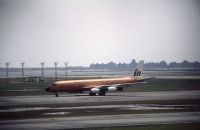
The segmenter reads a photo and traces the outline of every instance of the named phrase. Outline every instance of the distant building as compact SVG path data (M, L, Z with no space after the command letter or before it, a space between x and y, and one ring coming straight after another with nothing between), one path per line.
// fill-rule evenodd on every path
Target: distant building
M185 60L184 61L180 63L172 62L168 64L164 60L160 62L149 62L144 64L144 69L146 70L150 70L167 69L200 69L200 63L197 61L193 62L189 62ZM90 66L90 69L100 69L117 70L132 70L137 67L137 63L138 64L133 58L132 60L129 64L123 63L115 64L117 63L112 62L112 61L106 64L102 63L100 64L98 63L94 64L93 62Z

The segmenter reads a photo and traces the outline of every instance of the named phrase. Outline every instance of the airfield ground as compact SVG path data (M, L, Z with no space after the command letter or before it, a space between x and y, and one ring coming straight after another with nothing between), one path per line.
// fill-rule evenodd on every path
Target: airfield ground
M60 93L60 97L55 97L54 94L45 92L44 90L52 81L48 80L42 83L25 83L16 81L14 82L0 84L0 128L5 129L82 129L100 130L129 129L139 130L150 129L159 129L157 130L166 129L176 129L180 130L189 129L200 129L200 78L159 78L148 80L148 83L142 84L137 84L128 88L123 92L109 93L105 96L98 96L90 97L87 93L79 94L74 94Z
M125 92L149 92L168 91L179 91L196 90L200 90L200 77L198 78L180 79L181 78L176 79L170 78L154 78L147 81L147 83L143 84L136 84L125 89ZM52 80L47 80L44 82L37 83L31 82L21 82L17 81L14 82L10 81L10 83L0 83L0 96L21 96L40 95L55 95L44 91L46 87L47 87L54 81ZM66 93L62 93L60 94L69 95Z

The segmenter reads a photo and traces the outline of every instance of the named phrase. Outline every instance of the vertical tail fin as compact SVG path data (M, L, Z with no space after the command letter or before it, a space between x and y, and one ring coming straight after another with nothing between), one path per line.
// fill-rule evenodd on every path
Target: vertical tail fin
M134 72L134 76L140 76L143 70L144 60L141 60L138 65Z

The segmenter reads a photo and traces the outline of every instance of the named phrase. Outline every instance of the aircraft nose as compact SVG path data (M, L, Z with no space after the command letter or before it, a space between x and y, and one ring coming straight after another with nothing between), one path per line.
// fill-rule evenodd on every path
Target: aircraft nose
M46 90L46 92L50 92L50 87L48 87L44 90Z

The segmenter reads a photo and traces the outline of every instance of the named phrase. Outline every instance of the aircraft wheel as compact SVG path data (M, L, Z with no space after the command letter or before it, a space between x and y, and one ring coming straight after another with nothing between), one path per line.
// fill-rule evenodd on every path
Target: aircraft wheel
M93 93L91 92L90 91L89 96L96 96L96 93Z
M99 93L99 96L105 96L105 93Z

